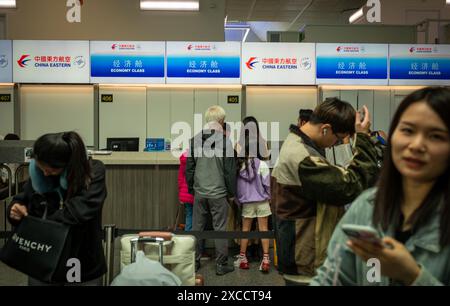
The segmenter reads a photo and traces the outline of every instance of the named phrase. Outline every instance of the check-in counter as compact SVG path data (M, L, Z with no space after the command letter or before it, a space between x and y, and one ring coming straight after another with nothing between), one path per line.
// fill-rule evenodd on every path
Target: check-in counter
M93 155L91 158L101 160L106 166L106 182L108 195L103 208L103 224L113 224L122 229L153 229L170 227L174 225L179 204L177 182L178 177L179 159L170 152L114 152L110 155Z

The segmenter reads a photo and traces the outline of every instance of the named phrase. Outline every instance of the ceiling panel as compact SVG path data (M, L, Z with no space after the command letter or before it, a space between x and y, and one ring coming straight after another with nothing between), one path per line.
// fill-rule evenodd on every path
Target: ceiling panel
M309 0L226 0L226 13L229 21L269 21L292 22L296 17L311 1ZM308 19L315 20L323 20L324 13L338 17L345 11L359 8L366 3L366 0L314 0L302 16L303 23L307 23Z

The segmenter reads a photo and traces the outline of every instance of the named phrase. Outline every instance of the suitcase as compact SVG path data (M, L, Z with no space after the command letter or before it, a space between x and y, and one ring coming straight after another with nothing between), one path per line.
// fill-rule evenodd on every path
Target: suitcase
M180 278L183 286L196 286L195 265L195 256L196 238L191 235L177 235L167 232L143 232L136 235L124 235L121 239L121 249L120 253L121 271L127 265L135 261L136 252L140 249L143 250L147 258L154 260L160 261L162 265Z

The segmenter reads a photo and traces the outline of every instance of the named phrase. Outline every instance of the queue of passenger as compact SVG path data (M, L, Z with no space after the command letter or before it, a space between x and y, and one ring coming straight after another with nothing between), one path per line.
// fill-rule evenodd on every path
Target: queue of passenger
M312 285L450 285L450 90L443 87L428 87L413 92L402 101L394 115L388 135L371 131L371 115L365 105L360 113L348 103L337 98L328 98L312 111L300 110L297 124L292 124L272 170L267 162L271 155L266 140L261 136L257 119L251 116L244 119L238 143L233 147L226 121L226 112L219 106L210 106L204 115L208 126L191 139L189 150L182 155L178 180L181 202L186 212L186 230L204 231L210 218L214 231L226 231L231 202L239 209L241 231L249 232L255 221L260 231L274 230L277 255L277 269L281 274L312 277ZM101 214L106 196L105 166L99 161L89 159L82 138L75 131L42 135L35 143L29 170L30 177L22 192L14 197L7 209L8 220L14 226L19 226L27 216L42 217L69 227L68 254L82 262L82 285L98 284L106 269L102 246ZM239 254L234 262L230 262L228 239L216 239L215 243L216 275L221 276L234 271L234 266L246 270L251 267L247 257L248 239L241 239ZM327 161L325 150L347 140L352 144L352 158L343 166ZM257 269L265 273L271 270L270 241L262 238L262 257ZM372 259L380 264L379 278L367 278ZM196 269L200 269L200 259L204 251L204 243L199 239L196 254ZM30 276L29 285L49 285ZM52 285L65 285L65 279L56 278Z

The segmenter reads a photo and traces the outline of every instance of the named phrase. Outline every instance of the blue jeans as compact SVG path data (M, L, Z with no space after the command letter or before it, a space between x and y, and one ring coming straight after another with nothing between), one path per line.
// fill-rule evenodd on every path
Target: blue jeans
M184 203L186 219L185 220L185 231L191 231L192 229L192 224L193 208L193 204L189 203Z

